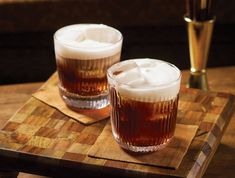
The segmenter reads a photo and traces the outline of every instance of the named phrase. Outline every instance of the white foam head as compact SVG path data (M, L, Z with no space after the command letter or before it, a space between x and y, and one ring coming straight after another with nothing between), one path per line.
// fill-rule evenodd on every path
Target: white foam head
M64 27L60 29L55 33L54 37L54 41L55 51L56 55L59 55L66 58L77 59L95 59L107 57L112 56L121 51L122 41L122 34L117 30L113 28L106 25L100 24L75 24L77 25L72 25Z
M168 100L175 98L179 92L181 76L180 70L172 64L159 60L146 58L144 59L136 59L128 60L115 64L108 69L108 80L109 84L115 86L115 87L121 95L125 96L132 99L141 101L152 102Z

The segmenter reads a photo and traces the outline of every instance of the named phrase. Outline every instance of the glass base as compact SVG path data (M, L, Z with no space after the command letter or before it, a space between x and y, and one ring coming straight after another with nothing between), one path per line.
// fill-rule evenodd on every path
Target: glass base
M63 87L59 86L59 88L60 94L63 100L66 104L68 106L73 108L84 109L100 109L105 107L109 105L108 92L104 94L96 96L82 96L72 93L71 93L67 91Z
M135 146L130 143L126 142L125 144L125 142L121 142L121 141L115 138L115 139L119 145L120 146L125 149L130 151L137 152L151 152L158 151L164 148L168 145L172 138L166 139L167 140L163 143L158 145L146 146Z

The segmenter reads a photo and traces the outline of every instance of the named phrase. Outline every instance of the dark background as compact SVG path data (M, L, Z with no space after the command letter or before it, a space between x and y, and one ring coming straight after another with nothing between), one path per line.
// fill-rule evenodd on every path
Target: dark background
M175 64L181 69L189 69L189 56L185 24L183 18L185 11L185 0L75 0L43 0L17 1L9 3L0 0L0 84L18 83L25 82L44 81L56 70L53 47L53 34L58 28L75 23L103 23L115 27L121 31L124 37L122 56L122 60L133 58L148 57L162 59ZM229 0L216 0L216 24L213 36L208 65L210 67L235 65L235 1Z

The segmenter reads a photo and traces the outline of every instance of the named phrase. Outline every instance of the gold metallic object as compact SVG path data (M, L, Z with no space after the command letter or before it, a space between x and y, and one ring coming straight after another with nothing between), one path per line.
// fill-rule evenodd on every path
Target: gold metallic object
M190 55L190 59L191 69L190 67L191 74L189 80L188 87L193 88L198 88L204 90L208 90L208 87L206 75L206 68L211 41L214 25L215 19L210 20L206 21L196 21L192 20L186 16L184 18L187 24L188 38Z
M191 72L190 75L187 86L189 88L196 88L207 91L208 89L209 91L209 88L207 80L207 76L206 72L203 73Z

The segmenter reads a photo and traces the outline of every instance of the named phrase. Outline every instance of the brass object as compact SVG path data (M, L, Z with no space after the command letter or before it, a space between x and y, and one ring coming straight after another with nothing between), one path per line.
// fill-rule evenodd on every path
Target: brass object
M207 80L207 76L206 72L203 73L191 72L190 75L187 86L189 88L196 88L207 91L209 90L209 88Z
M187 24L188 38L189 45L190 59L191 69L190 67L191 74L189 80L188 87L193 88L198 88L204 90L208 90L208 87L206 75L206 69L211 41L214 25L215 19L213 19L205 21L196 21L192 20L186 16L184 18Z

